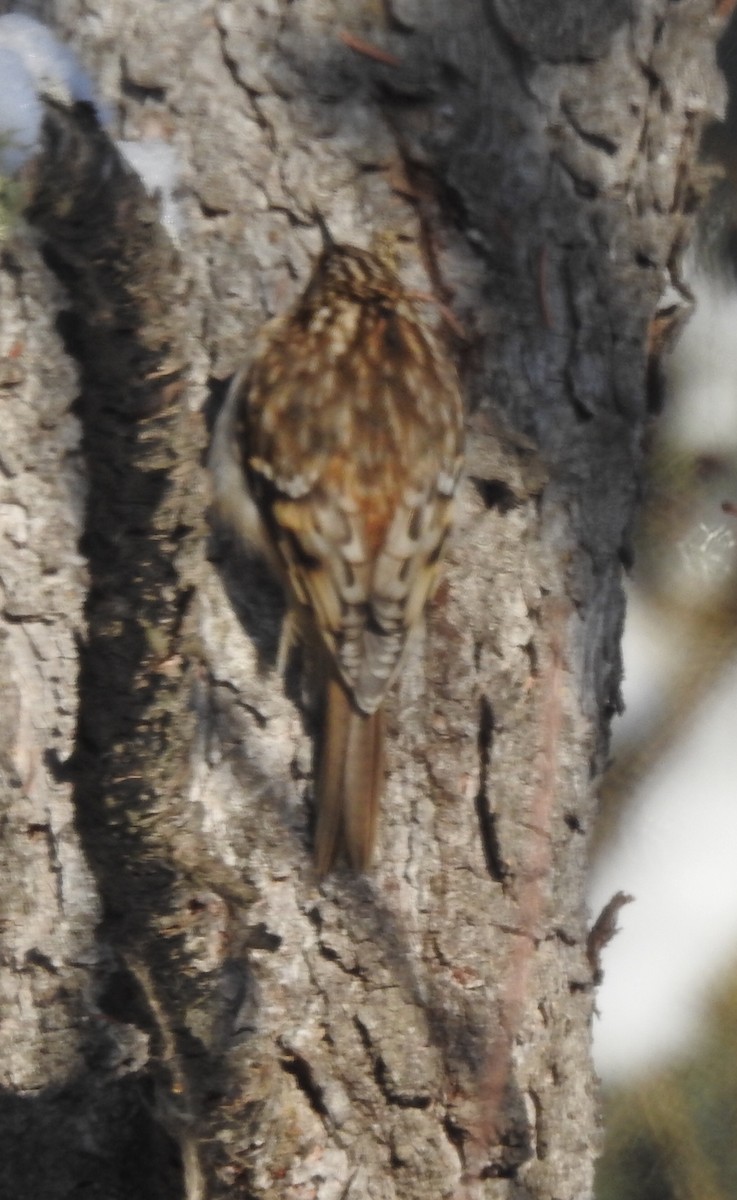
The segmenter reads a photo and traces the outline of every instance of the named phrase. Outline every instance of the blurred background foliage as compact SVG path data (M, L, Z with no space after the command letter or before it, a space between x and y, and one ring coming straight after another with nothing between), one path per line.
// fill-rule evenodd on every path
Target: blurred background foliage
M732 1200L737 1194L737 965L733 963L706 1014L702 1039L679 1065L664 1067L640 1078L637 1083L609 1089L605 1101L606 1138L605 1152L599 1165L597 1200L721 1200Z
M710 860L690 871L688 840L691 836L695 860L703 827L711 823L713 873L723 868L716 847L721 836L731 841L725 849L725 896L737 882L737 835L710 806L711 793L721 787L737 813L737 779L713 757L713 773L700 765L685 783L693 798L686 810L685 851L670 867L670 882L662 886L648 933L652 961L627 957L629 978L614 981L616 942L627 940L630 909L636 914L639 889L626 878L628 826L638 822L658 842L663 819L647 816L652 779L661 772L660 789L692 770L684 750L700 712L717 690L725 713L723 741L737 743L737 18L734 12L715 51L729 88L726 118L706 133L703 154L717 169L713 188L700 214L695 238L682 263L684 282L693 295L695 308L676 343L662 358L663 411L652 428L646 497L636 535L624 653L626 714L615 730L612 767L603 789L601 820L592 859L592 911L618 886L634 893L636 901L622 912L621 933L605 956L601 1030L594 1029L604 1087L605 1150L598 1171L597 1200L733 1200L737 1193L737 904L724 903L730 923L719 969L708 973L681 1033L665 1039L667 1048L648 1056L646 1019L652 1023L652 1043L661 1038L660 1022L680 1029L679 1014L665 1011L684 1002L673 994L642 1013L643 1052L632 1049L627 1022L617 1014L618 995L645 1010L653 994L647 980L661 953L697 959L717 920L708 903ZM638 888L648 889L646 864Z

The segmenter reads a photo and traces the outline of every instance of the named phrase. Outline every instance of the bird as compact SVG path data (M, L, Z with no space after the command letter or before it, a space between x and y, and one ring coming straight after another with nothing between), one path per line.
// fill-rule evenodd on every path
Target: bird
M257 334L249 361L234 377L216 427L210 461L215 479L215 507L243 541L264 555L286 592L293 626L315 654L322 691L321 726L316 756L314 855L318 877L328 874L342 854L355 872L366 872L373 863L384 774L384 700L401 668L406 647L419 626L438 581L441 560L453 520L454 501L463 465L464 421L459 379L450 357L384 254L334 241L321 221L324 245L305 288L287 312L270 320Z

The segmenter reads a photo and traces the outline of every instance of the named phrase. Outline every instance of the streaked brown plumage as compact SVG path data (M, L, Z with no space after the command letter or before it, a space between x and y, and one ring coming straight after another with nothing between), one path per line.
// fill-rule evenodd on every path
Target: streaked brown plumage
M383 700L398 671L409 635L420 622L437 578L438 564L451 522L453 497L461 468L463 435L462 406L455 371L393 272L374 255L350 246L329 244L322 253L304 293L287 314L269 323L260 334L250 366L235 379L215 438L235 451L226 470L216 460L216 491L245 536L261 545L285 583L301 630L320 647L326 673L324 721L317 774L316 864L323 875L342 849L355 870L365 870L372 860L383 775Z

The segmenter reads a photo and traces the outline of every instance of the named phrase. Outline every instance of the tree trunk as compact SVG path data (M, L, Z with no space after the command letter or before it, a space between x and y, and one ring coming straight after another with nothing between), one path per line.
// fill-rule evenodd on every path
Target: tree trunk
M174 250L157 224L154 205L85 110L48 105L42 150L26 175L28 226L17 224L1 255L0 378L5 399L0 512L2 535L3 994L0 1198L305 1197L586 1199L599 1137L589 1043L594 998L584 897L587 846L620 678L621 580L650 409L645 370L657 300L670 284L697 198L693 164L703 120L720 98L712 52L718 24L705 0L622 1L398 0L363 7L326 0L157 4L60 0L33 8L72 42L120 114L123 136L169 138L183 163L181 247ZM389 707L390 746L378 869L364 878L339 870L319 884L310 857L313 696L297 669L280 678L273 666L283 603L265 568L206 527L205 428L261 323L301 291L319 242L315 208L338 239L367 245L374 234L394 234L404 282L432 296L459 358L469 416L468 470L457 534L424 643L411 657Z

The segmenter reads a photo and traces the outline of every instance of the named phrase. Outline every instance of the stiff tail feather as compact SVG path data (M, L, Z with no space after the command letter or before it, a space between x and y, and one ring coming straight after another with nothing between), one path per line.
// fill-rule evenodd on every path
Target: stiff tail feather
M367 870L373 857L383 781L384 755L384 722L383 709L367 716L355 708L341 683L331 674L326 683L324 722L317 779L317 818L315 838L315 855L317 872L322 877L330 870L342 850L353 869L359 872Z

